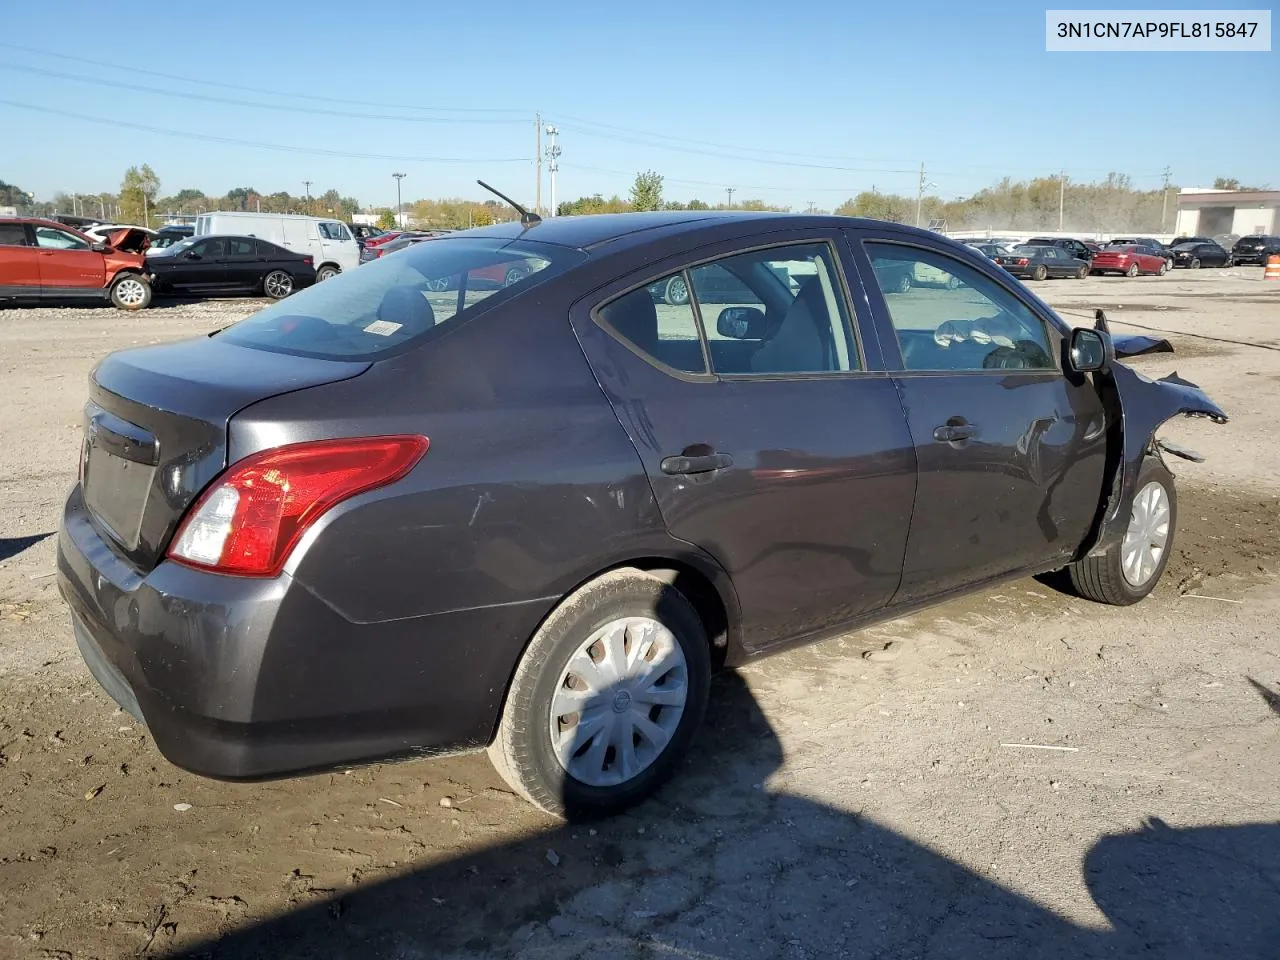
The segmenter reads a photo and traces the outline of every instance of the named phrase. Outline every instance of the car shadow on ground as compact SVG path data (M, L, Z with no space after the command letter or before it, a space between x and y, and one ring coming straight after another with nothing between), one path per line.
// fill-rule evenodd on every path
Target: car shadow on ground
M51 532L38 534L15 537L0 537L0 561L4 561L12 558L53 535Z
M862 816L787 794L769 792L761 782L783 762L781 746L741 678L729 672L718 678L696 757L672 784L638 810L595 824L562 824L537 836L405 871L402 875L314 900L287 913L168 955L223 960L424 960L428 958L699 958L932 957L970 960L1115 957L1273 959L1280 950L1280 823L1177 830L1153 815L1135 832L1106 836L1087 851L1079 870L1107 925L1088 926L1068 919L994 881ZM1032 838L1025 856L1039 856Z

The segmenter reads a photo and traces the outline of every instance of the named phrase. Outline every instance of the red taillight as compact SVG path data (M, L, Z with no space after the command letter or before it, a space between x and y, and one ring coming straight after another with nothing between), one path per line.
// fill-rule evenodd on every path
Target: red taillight
M405 435L305 442L266 450L233 464L200 498L179 527L168 553L169 558L187 565L226 574L268 577L278 575L288 556L307 528L330 508L355 495L395 482L405 476L428 450L429 442L425 436Z
M1021 266L1025 266L1029 264L1028 258L1023 257L1025 258L1021 258L1017 261L1017 265Z
M308 255L304 255L303 260L304 264L308 266L313 266L313 257Z

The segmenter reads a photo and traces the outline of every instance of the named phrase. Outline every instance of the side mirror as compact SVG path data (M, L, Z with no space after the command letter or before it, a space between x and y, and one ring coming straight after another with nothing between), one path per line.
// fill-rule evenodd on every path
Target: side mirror
M201 259L201 255L197 252L193 250L187 251L184 255L185 258L189 260L197 260Z
M717 331L721 337L738 340L757 340L763 337L766 321L765 314L760 309L752 307L729 307L721 311L717 320Z
M90 250L97 253L106 253L109 249L108 245L104 242L93 242L90 246Z
M1072 331L1069 349L1069 364L1071 369L1077 373L1106 372L1115 358L1114 347L1109 335L1099 330L1084 328L1077 328Z

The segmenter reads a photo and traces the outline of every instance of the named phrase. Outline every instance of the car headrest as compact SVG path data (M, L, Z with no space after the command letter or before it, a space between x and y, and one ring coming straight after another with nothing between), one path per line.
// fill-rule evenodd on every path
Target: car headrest
M417 288L410 286L396 286L387 290L379 306L377 314L377 319L400 324L406 334L412 335L424 332L432 328L435 324L434 312L431 305Z
M648 288L640 288L620 298L602 309L601 316L612 328L636 346L648 352L653 352L658 342L658 325L657 312Z

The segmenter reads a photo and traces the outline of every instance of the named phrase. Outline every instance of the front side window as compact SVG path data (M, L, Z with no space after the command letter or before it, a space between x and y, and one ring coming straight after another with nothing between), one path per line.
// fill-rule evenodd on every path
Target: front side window
M343 224L336 222L322 222L318 226L319 232L324 239L339 241L350 239L350 235Z
M573 249L530 241L470 238L435 240L418 244L296 293L230 327L218 335L234 343L291 354L328 359L377 359L416 341L443 324L471 317L489 306L513 299L584 260L587 254Z
M35 230L37 245L43 248L74 250L89 250L89 244L80 238L70 233L50 227L37 226Z
M226 254L226 241L222 238L214 238L206 241L194 248L198 256L205 260L223 258Z
M1010 291L972 267L933 250L887 243L866 243L866 249L885 300L907 371L962 371L992 369L1056 370L1045 325L1035 312ZM899 288L891 280L901 272L917 270L921 265L949 276L949 282L940 286Z

